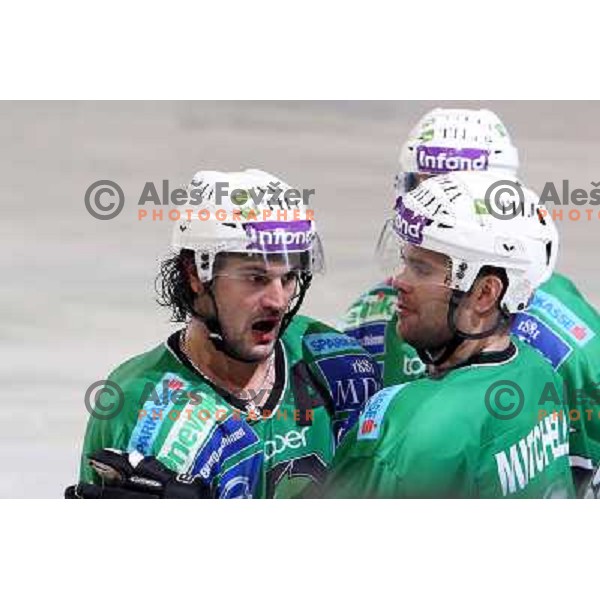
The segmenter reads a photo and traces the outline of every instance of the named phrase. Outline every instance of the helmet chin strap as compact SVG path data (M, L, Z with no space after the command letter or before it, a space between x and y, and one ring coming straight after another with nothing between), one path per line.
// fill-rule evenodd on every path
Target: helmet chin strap
M436 349L417 349L417 353L420 359L426 364L438 366L447 361L456 351L464 341L471 340L479 340L491 336L508 323L510 316L505 313L501 310L497 320L494 326L487 330L479 333L469 333L459 330L455 322L455 316L459 303L466 293L455 290L453 290L448 306L447 319L447 323L452 335L448 343ZM441 350L441 354L435 358L432 356Z
M218 305L214 294L213 285L213 281L210 281L206 287L207 292L212 301L214 308L214 315L210 316L200 315L192 306L191 311L194 316L203 322L208 331L208 337L216 350L223 353L230 358L237 361L251 364L260 361L254 360L249 360L239 355L225 339L220 322L218 311Z
M231 345L226 341L220 321L218 307L213 288L213 281L209 282L206 289L213 303L214 309L214 316L208 316L201 315L191 306L191 311L194 316L202 321L208 330L208 337L216 350L237 361L249 364L260 362L254 359L250 360L239 355ZM276 339L279 340L295 315L298 311L303 301L312 279L312 275L308 274L301 274L300 291L292 308L287 310L282 320L280 328Z

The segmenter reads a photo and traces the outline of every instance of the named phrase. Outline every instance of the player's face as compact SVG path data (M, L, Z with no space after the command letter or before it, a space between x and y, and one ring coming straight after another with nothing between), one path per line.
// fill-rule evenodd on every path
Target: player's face
M451 291L447 286L449 271L449 259L444 255L408 244L402 249L402 258L399 270L391 281L398 294L396 311L398 315L397 332L403 339L418 349L434 350L443 346L452 338L447 323L448 307Z
M265 359L272 351L277 339L283 318L291 301L298 291L298 272L282 262L266 264L261 258L235 257L227 257L223 266L216 274L214 291L218 309L218 314L225 340L239 356L248 361L259 361Z

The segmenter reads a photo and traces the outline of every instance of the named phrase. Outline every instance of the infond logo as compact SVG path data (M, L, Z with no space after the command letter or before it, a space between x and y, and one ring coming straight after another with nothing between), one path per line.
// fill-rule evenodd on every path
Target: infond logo
M445 173L451 171L478 171L487 170L489 155L489 151L480 149L466 148L458 149L452 148L420 146L417 149L417 163L419 171L429 173Z
M250 239L249 249L261 249L272 252L287 250L296 251L306 250L310 248L314 235L310 223L304 222L276 223L269 222L259 223L248 223L245 228L246 232Z
M395 210L396 214L394 221L394 230L401 238L415 245L420 245L423 240L423 229L427 226L431 225L432 220L422 215L417 214L403 204L402 196L397 198Z

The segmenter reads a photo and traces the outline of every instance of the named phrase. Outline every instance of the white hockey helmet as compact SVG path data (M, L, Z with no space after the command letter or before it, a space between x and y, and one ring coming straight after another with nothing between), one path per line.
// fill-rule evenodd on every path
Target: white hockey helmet
M224 253L238 253L259 255L268 263L270 257L277 257L278 261L284 260L296 269L311 275L324 270L324 258L312 211L307 208L300 193L277 177L262 170L248 169L238 172L200 171L195 174L188 188L188 204L181 209L182 218L175 224L171 248L176 251L184 249L193 250L199 279L205 282L212 280L215 260L218 255ZM192 212L192 217L188 218L186 209Z
M539 208L539 198L534 192L524 187L515 179L508 180L492 172L464 171L435 176L423 182L414 190L397 199L394 218L388 221L380 237L378 254L389 259L391 247L408 243L446 255L450 260L448 286L456 291L468 292L483 266L505 268L508 284L499 307L506 313L516 313L526 309L535 291L551 274L556 255L552 246L557 240L556 231L549 218L542 218ZM508 182L509 194L520 196L522 209L514 211L510 218L498 218L498 182ZM495 189L496 196L489 192Z
M491 110L455 109L436 108L425 115L412 130L402 148L400 156L400 170L396 177L396 195L403 195L416 187L418 174L433 175L447 172L473 170L479 171L494 170L510 176L515 176L519 167L518 152L501 120Z

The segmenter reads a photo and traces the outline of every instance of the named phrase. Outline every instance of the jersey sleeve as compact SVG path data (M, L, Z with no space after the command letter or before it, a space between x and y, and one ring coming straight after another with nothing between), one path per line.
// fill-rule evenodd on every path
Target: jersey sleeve
M126 450L131 433L137 422L137 405L131 391L120 383L118 378L113 378L112 373L105 389L99 393L87 424L80 464L80 481L88 483L100 483L100 480L88 463L88 458L91 453L104 448L112 448L122 450Z

